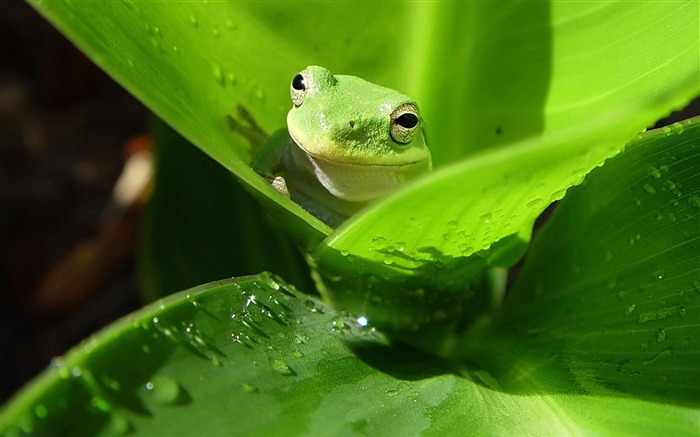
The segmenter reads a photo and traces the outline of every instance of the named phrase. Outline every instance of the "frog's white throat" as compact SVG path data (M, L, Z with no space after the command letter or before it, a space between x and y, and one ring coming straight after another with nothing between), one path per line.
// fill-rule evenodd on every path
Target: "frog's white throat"
M426 163L421 162L398 166L340 163L312 156L306 152L294 141L293 154L298 165L312 173L325 189L337 198L353 202L366 202L386 195L394 191L405 182L426 171Z

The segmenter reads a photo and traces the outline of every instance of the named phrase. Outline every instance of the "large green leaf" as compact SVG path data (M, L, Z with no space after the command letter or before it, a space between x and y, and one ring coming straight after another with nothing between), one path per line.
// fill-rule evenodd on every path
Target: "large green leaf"
M293 290L268 275L206 285L162 300L111 326L87 340L60 359L2 411L1 434L8 436L31 435L275 435L416 435L511 434L546 435L592 432L625 433L633 426L637 435L690 434L696 430L697 410L629 397L588 395L563 384L554 390L543 386L525 396L504 390L514 377L496 380L487 371L465 364L453 364L407 348L389 346L381 335Z
M437 164L463 157L467 152L536 135L552 135L560 139L576 133L574 148L561 141L554 157L546 146L531 156L534 167L557 158L558 173L530 181L516 196L503 199L516 212L507 234L498 231L475 234L476 246L486 246L511 233L521 231L532 216L544 208L553 192L558 195L603 159L617 152L630 137L699 92L698 2L616 2L530 3L526 2L321 3L302 13L294 3L174 3L125 1L120 3L66 2L36 2L32 3L90 56L182 134L237 175L309 249L331 231L277 193L245 166L250 154L243 140L229 131L225 121L227 114L236 117L235 105L243 105L267 132L283 126L289 77L308 63L322 64L338 72L356 74L415 95L424 107ZM416 220L444 233L450 230L442 222L463 219L450 205L472 187L463 185L465 177L454 167L418 184L439 195L427 207L422 199L400 194L387 209L412 210ZM393 229L378 227L378 213L358 216L355 225L343 231L343 242L368 228L388 239L405 242L412 258L426 259L416 249L426 246L443 246L431 233L405 235L401 214L392 214ZM365 240L352 244L331 243L331 247L363 257L372 256ZM517 145L486 160L517 159L523 147ZM466 218L470 223L485 215L499 216L497 207L470 213ZM433 224L437 211L448 219ZM471 196L458 204L472 203Z
M583 186L573 189L535 240L527 261L503 307L490 326L477 329L467 338L468 350L456 348L458 354L466 354L491 370L494 378L509 383L505 390L529 394L556 391L563 387L605 396L633 396L646 399L693 406L696 426L700 421L700 118L641 135L623 154L590 174Z

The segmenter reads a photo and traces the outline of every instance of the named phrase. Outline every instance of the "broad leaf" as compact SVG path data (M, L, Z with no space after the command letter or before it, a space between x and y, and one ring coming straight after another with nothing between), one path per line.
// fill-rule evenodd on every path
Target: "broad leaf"
M546 206L552 193L560 193L603 159L617 152L628 138L699 92L698 2L597 3L450 3L386 4L321 3L301 14L297 5L286 3L170 3L125 1L120 3L60 2L32 3L96 61L187 138L236 174L309 249L331 231L276 192L246 166L250 154L243 140L229 131L225 116L236 116L236 105L244 106L267 132L283 126L289 78L308 63L322 64L337 72L355 74L413 95L424 106L436 161L444 164L468 152L542 133L560 138L578 131L577 146L569 149L562 143L555 157L561 173L528 183L520 198L506 198L519 214L508 233L475 234L476 246L487 245L513 232L522 232L528 217L519 213L530 204L536 213ZM459 213L450 207L456 194L466 191L461 173L454 168L419 183L440 196L428 206L415 200L400 207L413 210L418 221L429 224L438 210L443 216ZM401 238L412 251L411 257L422 258L413 248L441 245L432 234L413 233L409 242L401 231L408 223L398 220L390 233L379 228L387 241ZM365 241L336 248L367 256ZM358 216L355 229L374 228L377 220ZM552 158L546 148L532 156L535 167ZM468 221L499 213L493 207L468 216ZM451 191L444 195L444 182L451 177ZM487 160L508 159L508 151ZM514 146L514 160L522 147ZM447 221L463 218L454 214Z
M468 337L468 355L490 369L495 379L510 384L504 390L532 394L568 389L605 396L633 396L646 399L693 406L696 429L700 414L700 118L641 135L624 153L590 174L583 186L571 190L536 240L521 273L493 324ZM466 350L457 348L458 355Z
M525 434L534 435L603 431L608 433L623 432L633 425L638 435L694 432L696 410L632 398L584 395L563 385L556 392L540 390L528 397L502 389L510 380L497 381L485 370L462 364L455 365L408 348L389 346L381 335L293 290L268 275L206 285L162 300L105 329L59 359L3 411L2 435L170 435L327 435L350 434L393 435Z

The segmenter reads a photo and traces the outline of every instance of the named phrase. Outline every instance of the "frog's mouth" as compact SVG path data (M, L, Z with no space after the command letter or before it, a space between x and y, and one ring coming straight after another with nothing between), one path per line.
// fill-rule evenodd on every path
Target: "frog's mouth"
M337 165L354 166L362 168L373 167L385 168L400 167L410 167L419 164L425 164L426 161L431 162L430 155L428 154L427 159L425 158L419 160L397 163L369 163L353 161L344 161L333 159L315 152L311 151L306 147L305 147L301 141L297 140L292 132L289 132L290 137L299 149L300 149L310 157L317 161L321 161Z
M298 147L294 147L292 153L298 166L313 174L323 187L336 197L347 201L358 202L369 201L388 194L394 191L408 181L430 171L431 163L430 157L420 161L398 164L372 164L339 162L315 155L304 148L290 133L291 138Z

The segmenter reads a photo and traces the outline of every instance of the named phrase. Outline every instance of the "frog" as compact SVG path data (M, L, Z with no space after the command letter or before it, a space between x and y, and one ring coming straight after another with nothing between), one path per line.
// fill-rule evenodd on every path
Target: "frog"
M395 191L406 183L432 171L432 160L423 121L417 102L400 92L348 75L335 75L322 66L309 66L292 77L290 86L291 108L286 116L287 127L272 134L255 155L251 163L253 169L268 179L281 194L289 197L317 218L332 227L336 227L369 204Z

